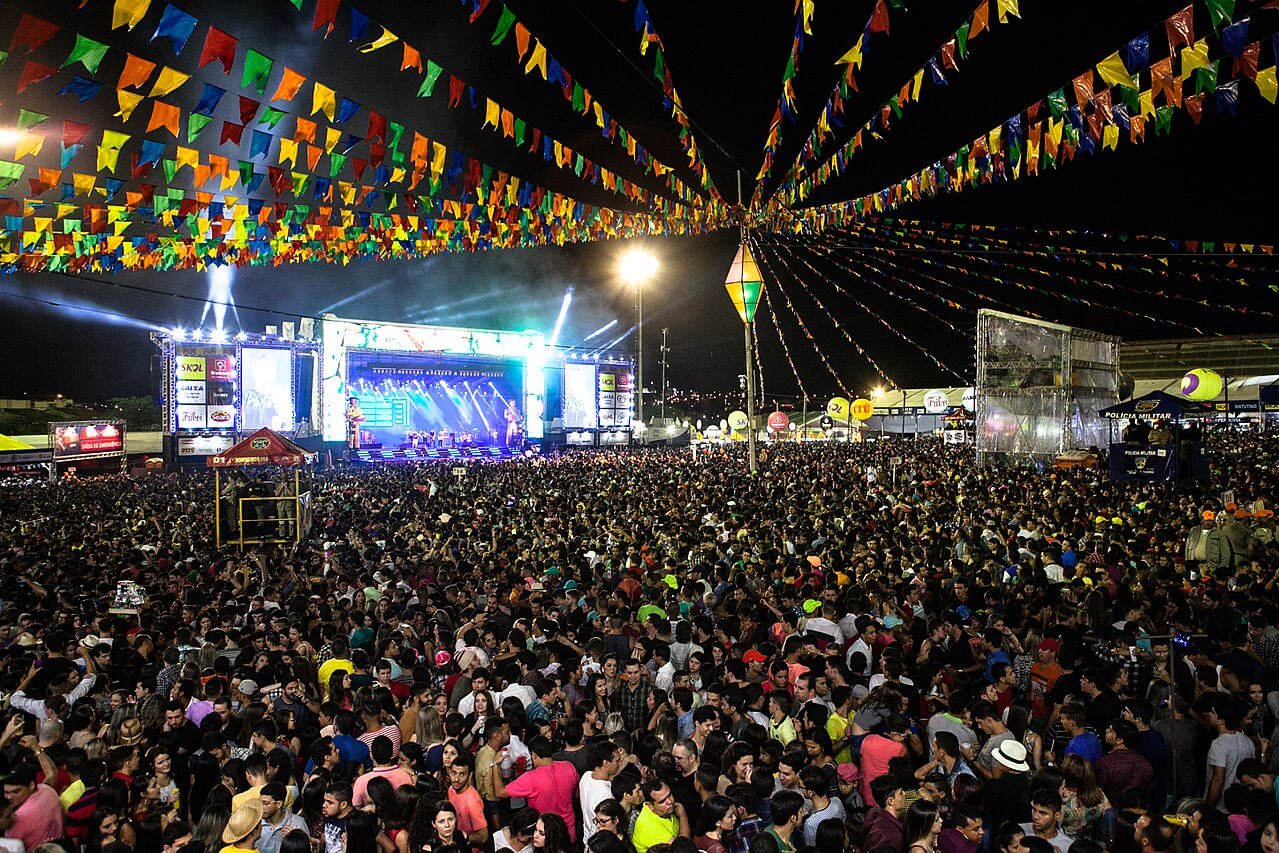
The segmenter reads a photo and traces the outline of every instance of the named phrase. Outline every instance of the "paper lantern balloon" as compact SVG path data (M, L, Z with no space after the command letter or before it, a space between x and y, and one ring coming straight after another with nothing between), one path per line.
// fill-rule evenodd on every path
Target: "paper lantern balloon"
M835 420L847 420L849 416L849 409L850 403L848 399L841 397L834 397L827 403L826 414Z
M874 414L874 407L872 402L864 398L860 398L852 402L850 409L852 416L859 421L866 421Z
M789 417L784 413L779 411L775 411L768 416L767 424L770 429L776 432L782 432L786 431L789 423Z
M1196 369L1184 374L1181 384L1181 391L1182 395L1193 401L1207 401L1215 398L1223 391L1223 379L1217 372L1207 369Z
M748 424L748 419L747 414L739 410L730 413L728 417L728 426L735 431L740 431L745 429Z

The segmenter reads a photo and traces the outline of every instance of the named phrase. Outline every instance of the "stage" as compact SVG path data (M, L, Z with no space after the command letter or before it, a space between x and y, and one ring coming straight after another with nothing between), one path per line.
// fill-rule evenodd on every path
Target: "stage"
M522 449L515 447L485 446L474 447L432 448L401 448L389 449L383 448L352 450L348 452L348 460L353 463L374 465L418 462L484 460L492 461L515 458L522 455Z

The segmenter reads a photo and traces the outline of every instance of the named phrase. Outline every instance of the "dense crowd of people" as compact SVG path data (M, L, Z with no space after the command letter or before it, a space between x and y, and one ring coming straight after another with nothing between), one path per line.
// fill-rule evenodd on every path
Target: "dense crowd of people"
M0 764L4 786L0 850L48 853L501 853L779 853L839 849L894 853L1279 852L1279 606L1279 545L1269 501L1279 477L1279 439L1248 433L1209 437L1212 478L1183 487L1110 481L1101 471L1034 466L977 468L970 450L929 439L771 446L753 477L738 450L598 452L473 465L459 478L445 465L339 468L316 475L311 527L300 542L216 550L212 478L197 473L0 486Z

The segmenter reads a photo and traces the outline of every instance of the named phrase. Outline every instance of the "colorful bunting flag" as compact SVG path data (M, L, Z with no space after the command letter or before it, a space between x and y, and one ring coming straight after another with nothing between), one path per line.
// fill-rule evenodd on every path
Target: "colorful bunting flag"
M89 73L96 74L102 60L109 49L107 45L77 34L75 44L60 68L65 68L79 61Z
M160 21L151 39L153 41L159 38L165 37L169 38L175 54L180 55L193 32L198 20L170 3L163 13Z
M152 0L115 0L112 23L112 30L125 26L130 30L137 26L145 16Z
M223 64L225 74L230 74L234 59L238 40L215 27L210 27L208 31L198 64L200 68L216 60Z

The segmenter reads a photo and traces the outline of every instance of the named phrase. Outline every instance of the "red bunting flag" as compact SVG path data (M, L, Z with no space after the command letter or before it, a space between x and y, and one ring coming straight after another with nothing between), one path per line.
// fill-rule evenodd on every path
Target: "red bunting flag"
M1201 93L1197 95L1184 98L1184 105L1187 111L1196 125L1200 122L1202 115L1203 105L1206 93Z
M69 121L64 121L62 139L63 146L70 146L80 144L91 129L90 125Z
M889 30L889 24L888 9L885 0L877 0L875 7L868 25L867 31L871 33L883 32L888 34Z
M1193 4L1188 6L1166 19L1165 24L1170 49L1173 53L1179 46L1184 45L1189 46L1194 44Z
M238 39L214 27L209 28L197 67L203 67L216 60L221 62L224 68L224 73L230 74L234 60Z
M223 144L230 141L237 145L241 144L243 132L245 128L244 125L224 121L221 132L219 144Z
M239 101L239 111L242 124L247 125L255 116L260 105L258 102L244 96L240 96Z
M17 85L16 92L21 93L29 86L57 73L57 69L27 59Z
M339 0L318 0L313 23L313 32L325 26L325 39L333 31L339 4Z
M460 104L465 87L466 82L450 74L450 91L448 104L450 108L455 108Z
M371 110L369 118L368 131L365 137L370 140L377 139L385 141L385 136L387 129L387 122L386 117L375 111Z
M24 12L10 42L9 53L15 53L21 47L26 47L28 53L37 50L50 40L59 30L59 26Z
M469 23L475 23L484 12L492 0L479 0L474 5L472 13L469 18Z

